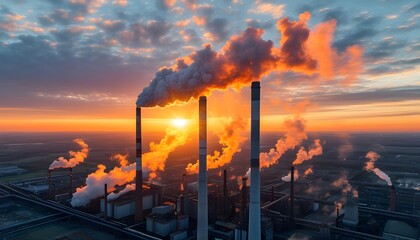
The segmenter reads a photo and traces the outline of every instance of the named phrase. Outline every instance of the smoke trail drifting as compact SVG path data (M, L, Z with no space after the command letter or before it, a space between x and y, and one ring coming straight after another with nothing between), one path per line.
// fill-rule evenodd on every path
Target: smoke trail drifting
M135 163L128 165L127 159L128 155L114 155L112 158L119 160L120 167L114 167L110 172L105 172L106 166L102 164L99 164L97 170L93 173L89 174L86 179L86 185L82 187L76 189L76 191L72 197L71 204L73 207L84 206L94 199L104 194L103 189L104 184L108 184L108 192L111 192L115 190L115 186L122 186L128 182L132 182L135 178Z
M134 183L132 184L127 184L124 189L120 191L117 193L111 192L107 197L107 199L108 201L112 201L127 193L131 191L134 191L136 186L136 184Z
M81 147L81 151L69 151L70 159L65 159L64 157L60 157L56 160L53 161L49 167L49 170L52 170L56 168L71 168L79 164L85 160L87 158L89 151L88 145L81 139L75 139L72 141L76 143Z
M282 177L282 180L286 182L290 182L291 180L291 171L289 171L288 175ZM296 181L299 177L298 171L296 168L294 171L294 181Z
M230 120L224 127L223 133L219 135L219 142L222 146L222 152L215 150L213 155L207 155L207 169L215 169L223 166L231 162L232 158L234 154L241 151L241 144L247 139L241 136L241 134L244 130L246 126L246 122L242 117L237 117ZM198 173L199 167L199 161L193 164L191 163L187 164L186 170L188 174L194 174Z
M93 173L89 174L86 179L86 185L77 189L72 198L71 203L72 207L84 206L92 200L102 195L103 195L103 187L106 182L108 185L108 191L112 193L115 189L115 186L121 186L127 183L134 181L136 174L136 163L128 164L127 155L115 154L112 158L119 161L120 167L114 167L111 171L106 172L106 166L99 163L97 170ZM157 176L155 171L159 170L163 171L169 154L172 152L178 147L186 143L188 136L188 130L179 128L175 129L167 128L165 137L158 143L150 142L150 152L144 153L142 156L142 166L145 173L149 172L149 180Z
M369 161L365 163L365 170L368 171L372 171L380 178L386 181L389 186L392 186L392 182L389 176L378 168L375 168L375 163L380 157L380 155L375 152L371 151L370 151L366 154L365 158L369 159L367 160Z
M310 15L309 11L299 15L299 21L291 21L287 18L280 19L277 24L281 37L280 48L275 48L271 40L262 40L263 29L248 28L238 36L233 36L219 52L214 51L209 45L184 58L178 59L176 64L171 67L164 67L160 69L147 87L143 89L136 102L137 106L146 107L164 106L180 102L187 102L191 99L196 99L202 95L207 95L216 90L223 90L231 87L238 89L250 83L254 79L258 79L274 71L293 71L308 74L319 74L322 79L330 79L334 77L341 77L349 81L355 78L362 68L362 48L356 45L349 47L344 53L337 53L331 44L336 22L322 23L312 34L307 25ZM330 53L326 56L319 53L324 52ZM318 48L323 47L321 52Z
M334 181L331 185L332 186L339 188L343 188L343 193L351 192L353 197L358 198L358 192L355 188L354 190L352 186L348 181L347 176L347 174L342 174L342 176L338 179Z
M288 150L294 149L297 146L304 140L308 138L305 131L305 126L303 118L299 116L295 116L291 119L287 119L284 123L284 126L287 131L284 138L278 140L275 146L275 148L271 148L268 153L260 153L260 164L261 168L268 167L272 165L277 163L280 157Z
M313 174L313 169L312 168L308 168L304 173L304 175L305 177L309 175L309 174Z
M298 152L296 156L296 158L293 163L293 165L295 165L303 163L304 161L312 159L315 156L321 155L323 150L322 146L319 139L315 139L317 140L314 140L314 144L311 146L310 147L309 151L307 152L304 147L301 147Z

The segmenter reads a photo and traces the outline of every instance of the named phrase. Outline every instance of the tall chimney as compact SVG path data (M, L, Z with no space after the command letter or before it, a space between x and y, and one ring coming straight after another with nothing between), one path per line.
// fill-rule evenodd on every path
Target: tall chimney
M70 187L69 192L70 196L72 196L73 188L73 181L72 172L72 168L70 168L69 178L70 176L69 182L70 180L69 186L70 184L69 189Z
M390 199L389 210L391 211L395 211L395 204L396 204L395 202L396 194L394 185L392 185L388 188L390 188Z
M241 215L241 223L240 221L241 228L240 226L241 234L241 239L246 239L244 238L246 237L242 238L243 233L246 231L245 225L246 217L247 193L247 185L246 183L248 178L246 177L242 177L242 198Z
M223 209L222 207L223 212L223 216L226 216L228 212L227 203L228 202L227 199L227 171L228 170L224 169L223 174Z
M294 166L291 166L291 171L290 188L290 202L289 206L290 210L289 211L290 217L290 221L293 227L294 219Z
M207 181L207 165L206 161L207 149L207 114L206 103L207 101L205 96L201 96L199 99L199 179L198 208L197 231L197 239L204 240L208 240L208 204Z
M256 81L252 82L251 91L251 157L251 172L250 195L249 218L249 238L247 239L257 240L261 239L261 222L260 189L260 163L259 159L260 149L260 82Z
M136 183L135 204L135 222L139 222L144 219L143 218L143 203L142 182L142 148L141 127L141 107L137 106L136 109Z
M107 207L108 203L107 196L108 196L107 191L107 184L104 184L104 220L107 220Z

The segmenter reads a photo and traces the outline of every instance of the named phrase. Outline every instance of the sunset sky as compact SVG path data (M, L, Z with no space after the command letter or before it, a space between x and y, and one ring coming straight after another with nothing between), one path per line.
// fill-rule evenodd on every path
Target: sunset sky
M318 61L312 73L284 67L271 70L261 78L262 131L282 131L282 123L288 116L299 113L307 120L308 131L420 131L420 3L416 1L367 0L341 1L330 0L300 1L261 0L257 1L233 0L213 1L185 0L8 0L0 2L0 131L133 131L137 97L163 66L174 66L177 59L190 55L210 43L213 50L222 53L225 45L249 27L264 29L263 40L272 40L273 48L280 49L283 36L278 28L278 21L287 17L290 22L299 20L299 15L307 11L307 26L310 30L309 40L304 46L310 57ZM208 93L210 128L216 128L225 117L250 116L250 86L236 88ZM142 112L146 131L158 131L163 126L170 125L173 118L185 118L195 122L198 117L198 102L194 99L187 103L181 103L163 108L144 108ZM340 66L341 60L349 58L349 49L355 46L363 53L356 63ZM333 37L327 53L322 46L329 40L329 32ZM334 64L333 72L327 73L322 69ZM330 55L336 58L324 60Z

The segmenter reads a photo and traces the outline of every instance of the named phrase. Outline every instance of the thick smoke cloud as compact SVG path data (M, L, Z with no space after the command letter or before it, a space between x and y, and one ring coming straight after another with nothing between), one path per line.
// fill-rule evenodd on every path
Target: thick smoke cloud
M234 154L241 151L241 144L247 139L240 134L245 130L246 125L246 121L241 117L237 117L230 120L224 127L223 133L219 135L219 143L223 146L221 152L217 150L214 151L213 155L207 155L207 169L215 169L223 166L231 162ZM198 173L199 169L199 161L193 164L191 163L187 164L186 170L188 174L193 174Z
M87 158L89 151L88 145L81 139L75 139L72 141L76 143L81 147L81 151L69 151L70 159L67 159L63 157L59 157L58 159L53 161L49 167L49 170L52 170L56 168L72 168L81 163Z
M356 77L362 67L362 50L360 46L351 46L341 53L332 48L331 43L336 22L328 22L321 26L312 34L307 25L311 13L305 12L299 16L299 21L291 21L287 18L280 19L277 26L282 36L280 43L280 48L273 47L273 42L262 39L263 29L247 28L241 35L233 36L219 52L214 51L210 45L206 45L203 49L197 51L189 56L177 60L177 64L171 67L164 67L160 69L147 87L143 89L137 100L137 105L143 107L153 107L158 106L162 107L179 102L187 102L191 99L196 99L201 95L208 95L215 90L224 90L230 87L237 89L249 84L253 79L258 79L274 71L292 71L304 73L310 75L317 74L324 79L340 77L342 81L350 82ZM322 47L322 50L328 52L327 57L332 58L327 60L324 55L319 53L318 47ZM318 42L317 46L311 46L311 42Z
M136 174L136 163L129 164L127 159L128 155L117 154L112 156L112 159L119 161L120 166L115 167L110 171L106 173L106 166L102 164L99 164L96 171L88 175L86 179L86 185L82 187L77 188L71 201L71 205L74 207L83 206L87 204L92 200L104 194L103 189L104 184L108 184L108 192L113 192L116 188L116 186L121 186L134 181ZM150 142L150 151L142 155L142 165L144 173L148 173L150 181L157 176L156 170L164 171L165 165L168 155L178 147L186 143L188 139L188 131L184 129L178 128L175 129L167 128L165 137L158 143ZM115 197L117 197L130 190L131 186L126 186L122 193Z
M365 156L368 160L365 164L365 170L374 172L378 177L386 181L389 186L392 186L392 182L389 176L378 168L375 167L375 163L380 157L380 155L375 152L371 151L369 151Z
M136 175L135 172L135 163L128 166L127 155L114 155L113 158L119 160L120 167L114 167L110 172L105 172L106 166L102 164L99 164L97 170L93 173L89 174L86 179L86 185L77 189L72 198L71 203L72 207L84 206L94 199L104 194L104 184L108 184L108 192L114 191L116 186L121 186L125 184L134 180Z

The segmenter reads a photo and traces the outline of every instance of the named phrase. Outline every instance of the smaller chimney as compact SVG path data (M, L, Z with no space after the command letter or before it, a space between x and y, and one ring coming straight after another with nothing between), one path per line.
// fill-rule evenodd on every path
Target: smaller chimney
M70 193L69 191L70 196L72 196L73 190L73 181L72 172L72 168L70 168L70 173L69 171L70 177L69 175L70 179L70 190L69 188Z
M247 177L242 177L242 198L241 215L241 220L240 225L241 223L241 229L242 231L246 231L247 230L245 226L246 216L247 197Z
M107 189L107 184L104 184L104 220L107 220L107 207L108 203L107 196L108 196Z
M289 209L290 216L290 220L293 227L294 219L294 166L291 166L291 171L290 188L290 205L289 203L290 211Z
M390 185L392 186L389 186L390 190L390 199L389 210L391 211L395 211L395 207L396 201L395 203L396 193L394 185Z
M336 204L336 227L338 227L339 223L339 206L340 205Z
M181 192L181 195L184 195L185 193L185 185L186 187L185 183L185 179L186 173L183 173L181 179L181 190L180 188Z
M228 170L224 169L223 174L223 206L222 211L223 209L223 214L224 216L227 215L228 211L227 204L228 206L227 193L227 171Z

